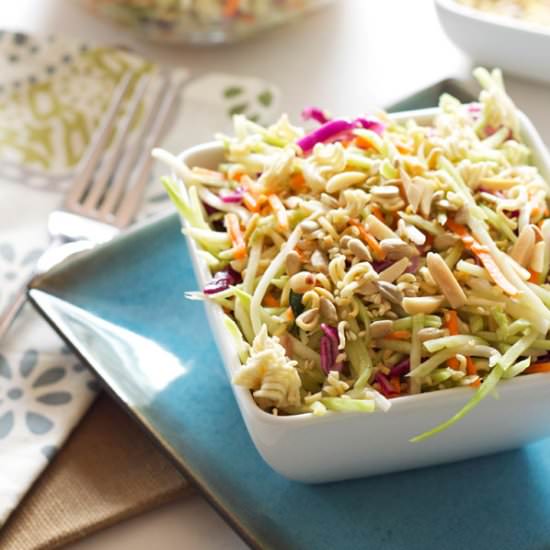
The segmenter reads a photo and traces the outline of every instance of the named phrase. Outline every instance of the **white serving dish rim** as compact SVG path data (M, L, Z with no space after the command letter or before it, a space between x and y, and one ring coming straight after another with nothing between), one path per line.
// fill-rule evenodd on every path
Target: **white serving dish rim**
M272 424L278 427L297 427L326 422L345 422L347 418L360 416L368 417L373 414L398 415L405 414L412 408L419 407L437 409L450 399L456 399L461 395L465 398L474 394L471 388L453 388L414 395L399 396L391 399L391 408L386 412L378 410L372 413L351 412L347 413L327 411L324 416L316 416L311 413L277 416L263 410L256 404L250 391L243 387L234 385L231 380L232 373L241 365L231 337L223 323L223 312L221 307L206 300L205 305L211 328L234 393L243 414L252 415L263 424ZM550 155L534 126L525 114L520 111L521 130L530 143L530 147L535 158L534 163L542 172L547 181L550 176ZM536 373L498 382L496 392L529 392L529 388L545 383L550 385L550 374ZM208 267L197 253L198 247L194 240L186 235L186 240L198 282L202 288L212 276ZM210 142L190 147L177 156L182 161L192 156L211 154L224 151L220 142ZM419 120L432 118L441 110L437 107L388 114L391 118L398 121L413 119ZM178 174L172 173L172 177L178 182L181 188L186 189ZM495 397L488 395L487 400ZM187 222L183 220L185 227Z
M550 38L550 28L543 25L539 25L535 23L528 23L521 19L517 19L510 16L494 14L477 9L462 5L455 0L434 0L441 8L461 16L497 26L513 30L518 30L539 35L545 37Z

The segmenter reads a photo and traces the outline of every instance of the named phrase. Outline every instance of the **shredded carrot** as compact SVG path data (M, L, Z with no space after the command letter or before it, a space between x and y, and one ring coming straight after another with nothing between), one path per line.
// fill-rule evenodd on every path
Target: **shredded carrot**
M243 193L243 203L244 205L249 211L254 212L258 212L260 208L260 205L259 205L257 200L252 196L252 194L247 191Z
M277 219L277 223L280 230L284 231L288 231L289 227L289 223L288 216L286 209L283 204L280 198L274 194L270 194L268 198L269 203Z
M392 340L406 340L410 339L411 335L410 331L402 330L400 331L395 331L385 336L384 338Z
M467 362L466 366L467 374L470 375L476 375L477 373L477 369L471 357L467 357ZM470 384L471 387L479 387L481 383L479 379L478 377L478 379Z
M304 176L300 173L296 173L290 178L289 187L295 192L299 192L303 191L306 187Z
M456 310L448 310L445 314L445 321L444 325L452 336L459 334L458 325L458 316ZM458 370L459 366L459 362L456 357L452 357L447 360L448 367L454 370Z
M225 224L234 249L234 255L236 259L244 259L247 255L246 245L243 234L241 230L238 218L235 213L228 213L225 217Z
M533 270L529 268L528 270L530 274L529 282L531 282L537 284L539 283L539 279L540 273Z
M476 241L467 230L465 226L459 224L453 220L449 219L446 224L451 230L461 238L466 249L471 250L479 259L488 272L490 276L493 280L503 291L511 296L519 294L517 288L508 281L494 260L487 248Z
M266 293L263 300L263 304L267 307L280 307L280 303L278 299L270 292L269 292L267 293Z
M466 236L470 236L468 231L464 225L458 223L451 219L448 219L446 223L447 226L455 233L462 238Z
M445 327L449 330L449 334L454 336L459 334L458 321L458 316L456 310L448 310L445 314Z
M231 17L235 16L239 9L240 4L240 0L226 0L224 7L223 12L224 17Z
M235 182L236 181L240 182L246 174L243 172L239 170L237 170L232 174L232 178Z
M373 149L374 147L372 143L366 138L362 136L356 136L355 139L355 145L360 148L365 149Z
M377 240L371 235L368 232L364 225L359 222L359 221L354 219L350 219L349 222L353 226L358 228L361 237L372 250L375 259L379 261L385 259L385 254Z
M395 145L398 151L403 154L409 154L413 153L413 149L412 149L407 145L401 142L397 142Z
M544 362L542 363L534 364L530 366L526 369L525 368L524 373L530 374L537 373L550 372L550 362Z
M506 293L511 296L514 296L518 294L517 288L508 281L490 254L486 247L485 247L476 243L470 248L480 260L495 283Z
M401 392L401 387L400 380L398 376L394 376L390 378L390 382L396 394L400 394Z
M285 318L289 321L293 321L294 319L294 314L291 307L288 307L284 314Z
M378 205L374 204L371 207L372 214L377 218L384 223L385 223L385 221L383 213L381 209Z
M261 185L254 181L246 174L244 174L240 181L241 187L247 192L255 198L261 203L263 201L259 201L260 197L264 197L264 201L267 200L263 194L263 189Z
M223 181L225 181L225 175L220 172L200 167L194 167L192 170L193 173L199 175L216 179Z

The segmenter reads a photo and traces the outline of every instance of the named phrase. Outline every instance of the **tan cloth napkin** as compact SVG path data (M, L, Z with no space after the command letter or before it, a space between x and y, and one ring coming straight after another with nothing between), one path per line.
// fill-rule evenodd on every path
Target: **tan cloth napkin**
M107 395L101 395L60 452L26 497L0 533L0 549L5 550L48 550L72 542L93 532L173 499L189 491L187 483L136 424Z

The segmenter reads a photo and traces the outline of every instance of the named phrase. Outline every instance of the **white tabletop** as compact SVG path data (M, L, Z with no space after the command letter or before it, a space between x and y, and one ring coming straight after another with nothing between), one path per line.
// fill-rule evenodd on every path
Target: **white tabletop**
M468 75L470 63L447 39L440 29L431 0L339 0L331 7L302 21L238 45L212 48L164 47L147 44L128 33L91 17L67 0L17 0L17 2L0 2L0 26L5 29L41 32L63 32L94 40L127 45L161 62L186 66L196 75L214 70L262 77L278 85L283 92L283 108L295 118L304 105L317 105L339 114L353 114L385 105L445 77L463 77ZM118 525L70 546L68 550L147 550L154 547L164 550L180 549L229 550L246 547L199 496L191 496ZM523 81L507 79L509 90L516 102L536 124L546 142L550 144L550 88Z

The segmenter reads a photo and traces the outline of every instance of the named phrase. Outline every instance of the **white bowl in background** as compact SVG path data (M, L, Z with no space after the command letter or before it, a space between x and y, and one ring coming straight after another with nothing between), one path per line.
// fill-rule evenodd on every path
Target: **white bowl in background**
M272 468L287 478L308 483L325 482L392 472L470 458L518 447L535 440L550 435L550 374L532 374L499 383L497 387L498 399L490 395L472 412L449 429L427 440L410 444L409 439L445 421L458 411L472 395L471 388L456 388L418 395L393 398L389 412L359 413L345 413L329 412L322 418L307 414L291 416L272 416L258 407L247 389L232 385L235 396L250 435L260 454ZM207 315L229 378L240 366L233 342L224 325L222 309L213 303L206 303ZM178 157L190 167L198 166L215 169L223 158L223 147L216 142L192 147ZM524 114L520 115L523 138L534 152L535 162L546 179L550 182L550 158L538 133ZM200 289L212 278L209 269L197 253L198 248L194 240L186 237ZM396 120L416 119L420 124L429 124L438 108L390 114Z
M535 25L508 17L496 15L462 5L454 0L435 0L435 7L442 26L449 38L476 62L489 67L499 67L504 71L535 80L550 82L550 28Z

